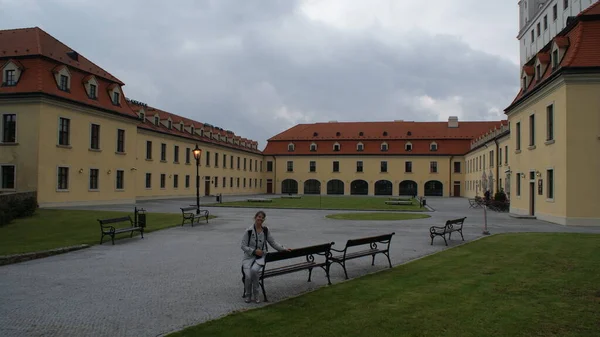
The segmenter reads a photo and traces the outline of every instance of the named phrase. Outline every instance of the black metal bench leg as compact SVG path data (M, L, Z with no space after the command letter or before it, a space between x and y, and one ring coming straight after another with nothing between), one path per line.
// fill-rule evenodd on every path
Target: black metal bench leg
M389 252L383 254L387 255L386 256L388 260L390 268L392 268L391 262L389 254Z
M330 272L329 274L330 269L330 265L332 264L328 263L326 265L326 274L328 281L328 285L331 285L330 276Z
M264 279L261 283L259 280L260 284L263 294L264 302L268 302L267 296L266 293L264 286Z
M449 233L449 238L447 239L451 240L451 236L452 232Z
M206 215L206 223L208 223L209 217L209 213L207 210Z
M132 229L130 236L131 239L133 236L134 231Z
M346 280L347 279L349 279L348 274L347 276L347 271L345 265L345 259L341 264L343 268Z
M101 236L100 246L101 245L102 245L104 234L104 232Z
M143 228L142 227L140 231L142 239L144 238L143 234L144 232Z
M445 242L446 246L448 246L447 240L446 239L444 234L443 236L442 236Z
M372 266L374 266L375 255L377 254L373 254L372 257Z
M306 282L311 282L312 268L309 269L309 274L308 281Z
M430 233L431 240L431 244L432 246L433 242L435 235L431 234Z
M114 234L111 234L112 244L113 246L114 244Z
M459 232L461 235L462 241L464 241L464 237L461 229Z

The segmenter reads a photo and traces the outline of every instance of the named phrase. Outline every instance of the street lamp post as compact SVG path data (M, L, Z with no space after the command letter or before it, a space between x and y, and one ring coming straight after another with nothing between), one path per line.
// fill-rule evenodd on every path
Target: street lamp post
M196 214L200 214L200 203L199 190L200 186L199 175L199 166L201 155L202 150L199 148L197 144L196 145L193 151L194 158L196 159L196 189L196 199L197 197L196 204L197 207Z

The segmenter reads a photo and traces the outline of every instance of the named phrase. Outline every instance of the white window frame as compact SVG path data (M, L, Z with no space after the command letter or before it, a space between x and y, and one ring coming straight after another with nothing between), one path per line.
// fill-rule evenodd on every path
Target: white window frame
M317 151L317 147L318 149L316 142L315 144L314 142L310 144L310 146L309 150L315 152L313 151Z
M341 145L337 142L333 144L333 151L337 152L341 151Z
M414 148L412 143L411 142L407 142L405 145L405 151L412 152L413 148ZM408 149L408 146L410 146L410 149Z
M16 113L12 113L7 112L3 113L0 113L0 143L5 144L18 144L18 114ZM4 136L4 116L6 115L15 115L15 142L13 143L5 143L3 142Z
M101 171L99 168L95 167L90 167L88 171L88 182L87 186L88 188L88 192L99 192L100 190L100 175ZM97 185L98 185L96 189L92 189L90 188L91 178L91 170L97 170L98 172L98 178Z
M62 116L58 116L57 125L57 145L63 147L71 147L72 145L71 138L72 122L71 124L72 119L67 117ZM65 119L69 120L68 144L64 145L65 144L60 144L60 135L61 119Z
M0 191L16 191L17 189L17 166L16 164L6 163L0 163ZM4 166L12 166L14 169L14 188L11 189L7 188L2 188L2 184L3 184L2 178L3 178L1 174L2 174L1 169Z
M360 152L364 151L364 144L361 142L360 141L357 145L357 148L356 148L358 152Z
M90 122L89 125L89 150L94 151L101 151L102 147L101 146L101 136L100 138L101 129L102 129L100 124L95 122ZM93 125L98 125L99 129L98 140L98 149L92 148L92 135Z
M383 142L382 144L381 142L380 149L380 150L386 152L384 151L389 151L389 146L387 142ZM385 146L385 150L384 148Z
M117 128L115 143L115 152L119 154L123 154L127 152L125 150L126 148L126 137L127 133L125 129ZM123 151L119 151L119 131L122 130L124 134L123 141Z
M429 146L430 151L437 151L439 150L439 146L438 145L435 141L430 143L430 148ZM435 146L435 150L434 148Z
M288 152L292 152L295 151L295 147L294 143L289 143L287 147L288 151Z
M166 173L161 173L163 172L159 173L159 189L161 190L165 190L167 189L166 185L167 187L167 178L168 178ZM164 187L162 186L160 186L162 181L161 182L162 178L162 175L166 176L165 177L165 182Z
M550 167L546 167L544 187L546 189L544 195L546 199L547 202L555 202L556 192L556 171L554 166ZM548 184L549 182L547 173L551 170L553 173L553 179L552 186L553 196L552 198L548 198Z
M56 183L56 192L70 192L70 190L71 184L70 184L72 173L71 166L69 165L58 165L57 164L55 173ZM59 186L59 172L60 168L67 168L68 170L67 185L67 189L60 189ZM89 188L89 183L88 186Z
M115 191L125 191L125 169L121 168L117 168L116 170L115 168ZM117 185L118 177L118 173L119 171L123 172L123 188L118 188ZM145 176L144 177L145 179Z

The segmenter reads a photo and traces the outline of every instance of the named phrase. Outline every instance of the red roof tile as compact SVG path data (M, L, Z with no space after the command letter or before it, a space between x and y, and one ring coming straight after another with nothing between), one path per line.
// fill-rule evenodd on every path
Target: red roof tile
M593 4L585 10L581 12L578 16L585 16L596 15L600 15L600 2L595 2L597 3Z

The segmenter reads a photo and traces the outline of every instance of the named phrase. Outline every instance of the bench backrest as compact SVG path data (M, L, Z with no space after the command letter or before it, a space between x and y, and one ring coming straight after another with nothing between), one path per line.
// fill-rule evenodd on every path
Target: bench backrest
M315 254L319 254L323 255L329 253L334 242L329 243L294 249L290 251L270 252L266 254L265 261L268 262L272 262L277 261L299 257L303 257Z
M391 232L393 233L382 235L363 238L355 239L348 240L346 244L346 248L354 246L356 246L374 243L388 243L390 242L393 235L395 235L395 232Z
M126 216L126 217L115 218L103 219L98 219L98 220L101 226L102 225L115 223L124 222L128 222L132 223L131 217L130 216Z
M460 225L462 226L466 217L463 218L450 220L447 220L446 222L446 226L451 226Z
M188 207L183 207L181 208L182 212L193 210L195 210L198 208L195 206L192 206Z

